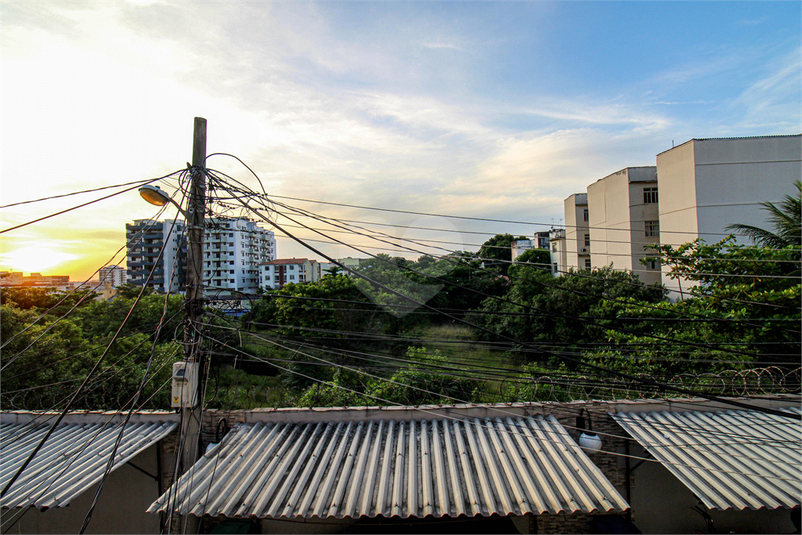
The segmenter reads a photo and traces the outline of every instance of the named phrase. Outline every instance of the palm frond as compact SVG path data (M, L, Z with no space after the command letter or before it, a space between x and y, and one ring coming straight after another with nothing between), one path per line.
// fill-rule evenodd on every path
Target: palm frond
M772 231L750 225L738 224L728 225L725 229L749 238L756 244L764 247L777 248L782 248L790 246L802 247L802 181L797 180L793 183L797 190L797 197L786 194L778 206L771 202L761 202L761 206L769 213L767 221L773 229Z

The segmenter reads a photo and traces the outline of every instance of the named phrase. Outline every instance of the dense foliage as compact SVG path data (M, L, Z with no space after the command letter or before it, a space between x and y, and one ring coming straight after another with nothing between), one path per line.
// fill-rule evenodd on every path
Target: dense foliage
M2 343L2 391L0 399L4 409L51 409L64 405L100 359L106 353L94 375L74 403L76 409L118 409L130 403L138 389L152 355L151 373L140 398L142 408L167 407L169 400L169 390L163 387L171 376L170 364L179 358L180 345L172 341L175 330L181 322L182 298L153 294L142 297L115 343L108 347L112 337L124 320L135 299L122 297L109 301L95 301L90 294L68 294L40 288L3 288L0 292L1 309L0 336ZM154 334L163 314L164 320L158 336Z
M203 324L212 365L206 390L207 407L248 408L271 406L418 404L571 399L570 384L582 379L605 393L606 369L666 381L678 377L730 373L757 366L791 369L800 365L800 246L771 247L738 245L730 238L712 246L699 241L676 247L654 247L669 276L680 278L689 298L670 303L663 286L646 286L633 273L606 268L574 270L559 278L551 275L549 251L532 249L510 262L508 245L515 238L507 233L489 239L478 253L458 252L439 258L423 256L416 260L380 255L362 264L353 277L332 269L318 281L264 292L246 315L238 319L209 309ZM165 296L127 285L110 301L97 301L89 292L68 294L34 288L2 289L2 408L53 408L64 404L106 351L97 371L77 400L74 408L119 409L131 401L152 357L152 370L142 396L144 408L168 408L170 364L180 358L183 297ZM107 346L125 319L116 343Z

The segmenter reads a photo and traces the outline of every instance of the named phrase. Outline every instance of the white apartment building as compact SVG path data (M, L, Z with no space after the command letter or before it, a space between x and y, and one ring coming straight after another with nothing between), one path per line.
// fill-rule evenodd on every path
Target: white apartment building
M552 269L552 274L555 276L559 276L565 272L567 264L566 237L566 231L562 228L552 228L549 232L549 247L551 255Z
M660 267L656 259L643 266L641 259L657 257L656 253L647 249L647 245L658 244L660 239L657 179L657 170L655 166L627 167L599 180L587 187L587 207L590 241L590 260L593 267L611 266L615 269L626 269L637 275L641 281L647 284L659 283L661 279Z
M570 268L579 269L591 267L591 246L589 224L588 193L575 193L564 200L565 218L565 256L566 264L558 266L559 271L563 272Z
M572 267L601 267L612 264L614 268L632 270L646 283L662 282L670 291L670 299L679 298L692 287L687 281L670 279L667 275L668 266L659 267L656 261L644 267L639 260L652 256L643 248L652 242L676 246L699 239L713 244L731 233L725 227L737 223L767 227L766 212L759 204L764 201L777 202L794 191L793 182L802 176L802 134L738 138L694 139L656 155L656 166L629 167L589 185L587 194L577 193L564 201L566 229L552 229L550 239L554 271L559 274Z
M303 283L317 281L321 278L320 266L317 261L304 258L293 258L291 259L278 259L262 263L259 267L259 272L260 286L264 289L280 289L289 283Z
M245 293L254 294L260 285L260 265L275 258L276 243L274 233L258 226L256 222L245 218L211 218L206 220L203 267L204 293L208 295L218 295L233 292Z
M661 243L676 246L700 238L708 243L715 243L731 232L725 230L728 225L738 223L767 227L766 214L759 203L763 201L778 202L786 194L794 193L793 181L802 178L802 135L712 139L693 139L657 155L657 171L660 183L659 222ZM676 298L689 289L689 283L670 279L664 273L663 282L674 293L671 298Z
M186 251L185 223L181 221L161 221L142 219L126 225L127 259L127 283L143 286L153 270L148 286L162 292L176 292L182 290L184 286ZM163 246L165 252L159 256Z
M127 270L121 266L115 265L110 265L104 267L99 270L99 282L104 284L109 283L111 288L115 288L127 282Z

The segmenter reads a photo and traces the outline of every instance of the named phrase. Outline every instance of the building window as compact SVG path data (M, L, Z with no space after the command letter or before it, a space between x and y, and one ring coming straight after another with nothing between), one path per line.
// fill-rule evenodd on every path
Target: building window
M589 211L586 207L583 211L583 220L584 222L588 222L589 220Z
M643 191L644 204L654 204L658 203L658 187L646 187Z
M289 270L294 271L295 267L294 265L290 265L289 268Z
M591 260L589 259L585 259L584 264L585 262L585 268L590 269L591 267Z
M584 234L584 243L585 247L589 247L590 245L590 234Z
M650 221L645 221L645 237L655 237L659 236L659 221L655 220Z
M295 275L289 275L289 280L293 280L295 279Z
M660 267L659 259L655 258L649 258L646 263L647 269L652 270L658 270Z
M279 275L276 275L274 278L275 282L279 282L280 280Z

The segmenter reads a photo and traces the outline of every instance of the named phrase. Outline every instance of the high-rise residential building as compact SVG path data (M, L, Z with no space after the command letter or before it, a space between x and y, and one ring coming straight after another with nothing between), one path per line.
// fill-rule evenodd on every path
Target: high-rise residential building
M206 219L204 250L204 286L206 294L216 294L234 292L251 294L255 293L260 284L260 265L275 258L276 243L273 232L259 227L257 223L246 218L221 218Z
M104 284L108 282L111 288L115 288L127 282L127 270L121 266L115 265L110 265L104 267L99 270L99 282Z
M321 276L320 267L316 261L303 258L294 258L290 259L278 259L269 261L260 265L260 286L265 289L279 289L283 288L285 284L292 283L298 284L299 283L311 282L319 280Z
M767 213L760 205L761 201L778 202L786 195L794 192L793 182L802 176L802 135L786 135L740 138L692 139L657 155L657 169L660 185L659 213L660 243L676 246L699 238L713 244L732 232L725 227L738 223L771 228L766 219ZM684 281L670 279L664 275L663 283L677 295L688 290L690 285Z
M658 254L647 247L660 242L657 179L657 170L655 166L627 167L605 177L588 186L587 191L591 263L593 267L611 266L615 269L631 270L643 282L649 284L659 283L661 279L660 268L655 258ZM641 260L651 258L645 266Z
M159 221L147 219L142 219L126 225L128 283L140 286L145 285L146 281L148 286L163 292L176 292L182 290L184 286L186 255L186 246L185 223L177 220ZM163 247L165 252L161 253Z

